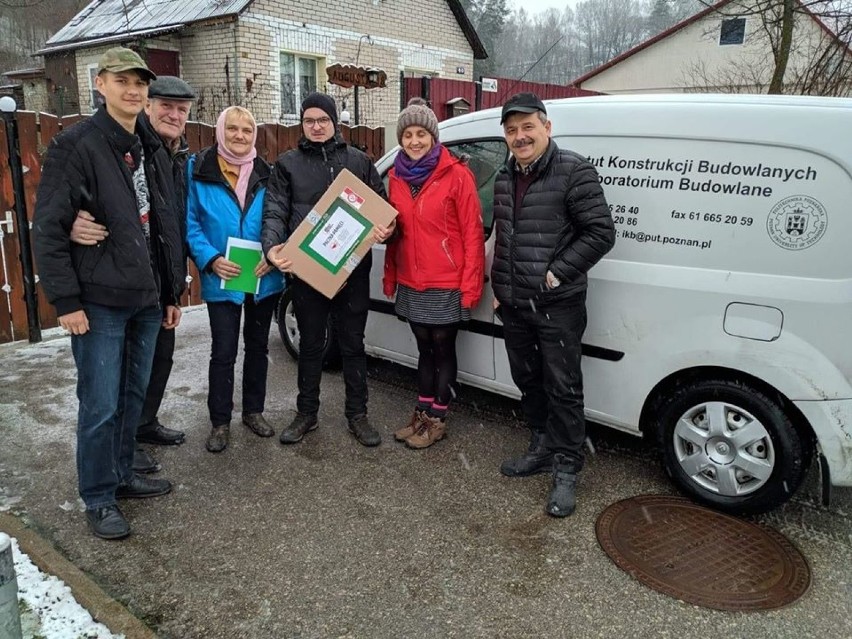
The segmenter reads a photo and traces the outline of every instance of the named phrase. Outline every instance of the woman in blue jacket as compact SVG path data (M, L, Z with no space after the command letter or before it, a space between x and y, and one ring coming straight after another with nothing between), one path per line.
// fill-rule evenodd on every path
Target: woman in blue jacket
M284 285L281 273L270 267L260 254L254 273L260 280L257 293L246 293L224 287L224 282L241 275L241 265L226 258L228 238L259 242L263 201L270 171L268 165L257 156L255 145L257 130L255 119L247 109L235 106L224 110L218 119L216 127L216 144L200 152L188 162L187 238L190 253L201 274L202 298L207 304L212 336L212 348L209 370L208 405L212 428L205 447L211 452L221 452L227 447L233 406L234 368L238 347L241 317L245 313L243 332L245 354L242 385L242 422L260 437L270 437L275 433L263 416L268 368L268 339L273 313Z

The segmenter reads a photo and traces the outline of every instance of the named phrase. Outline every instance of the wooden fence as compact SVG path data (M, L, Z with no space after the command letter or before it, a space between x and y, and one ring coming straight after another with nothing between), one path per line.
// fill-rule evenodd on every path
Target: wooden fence
M20 229L15 227L14 195L10 168L5 123L0 119L0 343L29 338L19 242ZM84 117L79 115L62 117L23 111L16 114L19 136L19 148L24 171L25 200L28 217L32 221L35 205L35 196L41 174L41 163L50 140L62 129L72 125ZM259 156L271 163L281 153L295 147L301 135L301 125L284 126L277 124L263 124L258 127L257 147ZM347 142L362 149L375 161L384 154L384 131L363 126L350 128L342 126L341 131ZM192 153L210 145L215 141L215 126L192 122L187 124L186 136ZM45 328L58 326L54 308L48 302L40 286L37 286L37 295L40 327ZM189 262L191 282L181 304L188 305L201 303L199 278L194 265Z
M449 78L404 78L402 97L402 107L414 96L424 97L429 101L439 120L442 121L452 116L447 106L448 102L457 98L463 98L470 106L471 111L482 110L502 105L511 96L520 92L532 92L537 94L542 100L593 95L599 95L599 93L570 86L530 82L503 78L497 78L498 92L481 92L478 96L476 84L469 81L456 80Z

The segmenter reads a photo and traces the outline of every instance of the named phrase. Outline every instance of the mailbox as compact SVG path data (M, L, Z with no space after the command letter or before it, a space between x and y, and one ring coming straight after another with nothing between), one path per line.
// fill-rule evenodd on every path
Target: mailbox
M461 97L457 97L450 100L445 103L445 110L446 118L450 118L465 114L470 112L470 103L465 99Z

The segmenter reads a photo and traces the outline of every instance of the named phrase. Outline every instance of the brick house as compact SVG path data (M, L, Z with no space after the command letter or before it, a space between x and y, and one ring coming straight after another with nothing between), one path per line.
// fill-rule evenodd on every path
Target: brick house
M46 74L52 85L51 111L90 113L99 98L93 88L98 58L108 47L122 45L137 49L156 73L180 75L198 91L200 98L192 118L211 123L225 106L238 103L251 109L260 122L296 122L301 98L313 89L333 94L341 111L344 106L354 116L357 102L360 124L378 126L394 120L399 110L402 77L431 76L473 81L473 60L488 57L459 0L344 0L334 3L298 0L93 0L37 52L45 58ZM336 63L378 68L387 73L387 87L367 89L344 88L327 83L326 67Z

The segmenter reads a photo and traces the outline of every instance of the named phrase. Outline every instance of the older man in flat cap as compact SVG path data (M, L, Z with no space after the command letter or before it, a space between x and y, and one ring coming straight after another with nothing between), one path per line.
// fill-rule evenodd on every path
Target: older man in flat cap
M189 148L184 136L186 123L197 95L190 85L178 77L161 75L150 84L145 112L148 122L162 141L171 158L176 192L175 209L178 213L183 237L185 237L185 167L189 154ZM175 345L175 329L163 326L159 332L150 380L136 437L138 443L168 446L180 445L185 439L185 433L164 426L158 419L158 413L173 364L173 356ZM104 240L109 234L106 227L95 222L90 213L81 210L70 232L72 241L85 245L94 245ZM135 472L152 473L160 470L160 465L151 455L137 446L134 457L133 468ZM145 126L145 118L140 116L140 121Z

